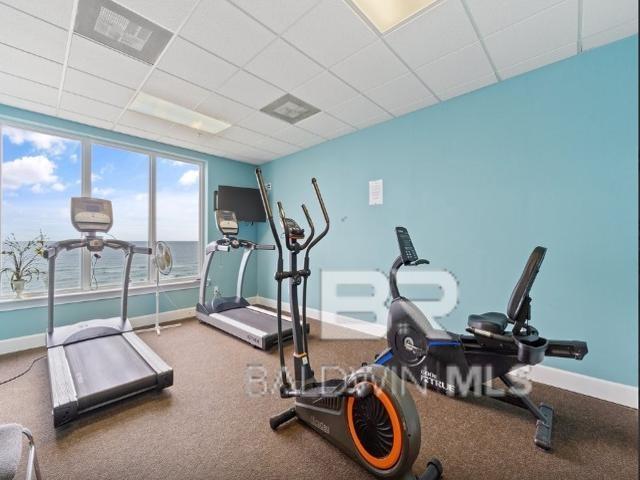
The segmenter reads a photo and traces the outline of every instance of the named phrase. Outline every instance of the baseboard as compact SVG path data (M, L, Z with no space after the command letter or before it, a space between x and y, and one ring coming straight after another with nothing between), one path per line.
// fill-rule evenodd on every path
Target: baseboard
M537 365L533 367L522 367L529 370L528 378L533 381L569 391L636 409L638 409L638 387L631 386L542 365ZM386 326L372 324L349 317L316 309L308 308L307 310L309 317L317 319L324 323L338 326L383 339L386 335ZM250 299L251 303L255 303L274 308L276 304L275 300L268 298L257 296ZM283 301L283 309L289 310L289 304Z
M0 340L0 355L22 351L41 347L45 346L45 333L31 335L3 340ZM195 316L195 307L186 308L162 312L159 317L160 323L172 322L183 319L190 318ZM140 328L155 325L155 314L134 317L129 319L134 328Z

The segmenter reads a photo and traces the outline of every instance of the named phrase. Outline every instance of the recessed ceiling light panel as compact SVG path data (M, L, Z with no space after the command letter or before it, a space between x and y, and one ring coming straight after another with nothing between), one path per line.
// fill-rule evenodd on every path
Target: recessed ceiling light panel
M140 92L132 103L130 109L137 112L162 119L174 123L186 126L201 132L216 134L231 126L228 123L202 114L148 94Z
M83 0L79 2L74 31L78 34L147 63L154 64L172 36L171 32L141 16L110 0Z
M285 94L285 95L261 109L262 112L289 123L294 124L311 116L319 112L319 109L289 94Z
M398 25L412 16L437 2L439 0L350 0L369 20L382 34Z

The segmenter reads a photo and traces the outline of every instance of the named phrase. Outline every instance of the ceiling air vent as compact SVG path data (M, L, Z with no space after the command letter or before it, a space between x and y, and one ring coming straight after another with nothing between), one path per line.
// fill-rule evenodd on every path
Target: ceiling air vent
M124 7L110 0L83 0L79 2L74 31L78 34L149 64L154 64L172 36L171 32Z
M289 94L285 94L285 95L260 110L265 113L289 123L294 124L311 116L319 112L319 109Z

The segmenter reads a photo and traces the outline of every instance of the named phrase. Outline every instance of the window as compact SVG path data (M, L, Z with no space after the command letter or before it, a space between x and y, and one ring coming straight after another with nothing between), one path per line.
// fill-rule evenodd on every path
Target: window
M87 139L72 139L12 126L0 125L0 235L3 253L0 257L0 267L4 272L0 278L0 298L14 298L21 286L13 272L18 269L14 260L18 251L27 249L23 256L33 269L23 269L24 293L26 297L46 294L47 276L47 262L37 254L43 241L57 241L80 236L71 224L69 216L70 197L86 195L112 200L115 224L107 235L151 248L156 240L167 241L172 248L174 264L171 274L163 282L194 278L198 275L202 253L202 163L182 159L157 156L154 152L134 150L125 147L94 142ZM80 250L61 254L56 265L56 289L70 292L116 288L120 285L123 263L123 252L106 250L96 256ZM132 286L149 284L155 281L152 257L136 254L132 268Z
M53 241L77 237L77 233L69 221L69 197L81 194L81 142L11 127L3 127L2 132L2 163L1 168L2 190L1 204L2 220L0 226L2 237L2 268L4 272L0 279L0 295L11 296L16 286L13 281L25 280L24 289L27 293L45 292L47 283L46 262L43 257L33 257L35 245L28 243L37 241L42 232L43 240ZM61 258L57 267L57 285L61 288L80 288L80 252L76 251Z
M157 239L168 242L175 262L169 277L196 276L200 268L199 246L200 230L199 213L200 197L200 169L198 165L159 157L156 164L156 215Z
M150 157L144 154L101 145L92 145L91 176L91 196L112 200L114 223L109 235L118 239L126 240L141 246L150 246L149 237L149 171ZM106 248L99 257L93 256L91 260L95 271L91 277L92 288L120 284L123 265L123 253ZM131 270L131 283L143 282L149 280L149 258L143 255L134 255Z

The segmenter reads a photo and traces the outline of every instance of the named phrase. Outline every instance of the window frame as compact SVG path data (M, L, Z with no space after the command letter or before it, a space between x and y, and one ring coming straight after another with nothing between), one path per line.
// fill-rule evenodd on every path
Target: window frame
M157 162L159 158L178 161L197 167L199 172L198 191L198 265L202 265L204 254L206 223L206 206L205 177L207 170L207 162L201 159L178 154L158 148L145 148L130 142L110 139L100 135L80 134L70 129L44 126L36 122L15 121L0 116L0 242L4 234L2 230L3 207L2 168L4 157L2 137L4 127L21 129L80 142L81 146L81 196L90 196L92 189L91 175L92 171L92 146L97 145L118 149L123 149L146 155L149 159L148 212L148 245L153 246L157 240L156 233L157 220L156 215L156 178ZM108 298L113 298L119 296L120 289L111 285L95 290L90 289L90 277L91 261L90 252L84 250L81 255L80 272L80 288L56 289L61 298L60 303L69 303ZM43 305L47 295L45 291L19 298L0 297L0 311ZM148 280L130 284L130 295L143 295L155 291L156 270L152 255L148 260ZM194 275L171 279L160 283L162 291L192 288L199 284L200 271Z

